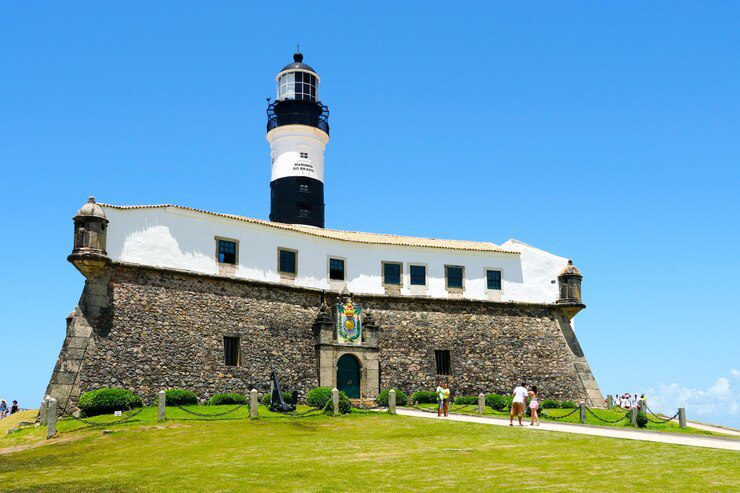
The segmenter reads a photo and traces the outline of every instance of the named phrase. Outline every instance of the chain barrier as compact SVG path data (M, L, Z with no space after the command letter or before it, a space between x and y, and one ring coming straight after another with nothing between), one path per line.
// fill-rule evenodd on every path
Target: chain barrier
M645 406L645 410L649 412L645 414L649 422L657 424L663 424L673 420L678 417L680 412L675 412L677 413L673 416L669 418L660 418L660 416L652 411L646 404ZM651 414L659 419L655 420L651 420L649 414Z
M595 414L595 412L590 409L591 408L586 407L586 411L590 414L596 419L605 423L612 424L620 422L629 418L630 417L629 413L626 414L619 418L615 420L607 420L602 418Z
M201 417L217 417L226 415L232 413L245 406L247 404L240 404L232 409L223 412L215 413L200 413L186 408L180 405L176 405L177 408L189 414Z
M574 408L571 412L565 415L561 416L551 416L548 414L544 415L549 419L551 419L558 420L566 418L574 414L580 410L579 408Z
M70 415L75 421L81 422L87 425L86 427L96 427L111 426L121 424L129 421L143 412L144 408L142 407L137 411L130 415L118 420L110 422L96 422L92 421L72 415ZM76 428L78 429L68 431L75 431L83 428Z

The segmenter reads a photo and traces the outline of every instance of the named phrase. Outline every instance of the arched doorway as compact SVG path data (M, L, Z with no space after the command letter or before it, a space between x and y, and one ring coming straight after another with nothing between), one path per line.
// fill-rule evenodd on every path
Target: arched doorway
M345 354L338 359L337 366L337 387L340 391L344 391L349 398L360 398L360 364L357 358L350 354Z

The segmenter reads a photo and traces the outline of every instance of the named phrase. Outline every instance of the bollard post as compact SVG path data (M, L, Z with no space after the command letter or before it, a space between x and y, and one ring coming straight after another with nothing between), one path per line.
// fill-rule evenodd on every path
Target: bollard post
M40 411L40 426L47 426L48 422L48 410L49 400L52 398L47 394L42 401Z
M630 418L631 424L633 427L637 427L637 413L638 411L636 407L632 407L630 411Z
M166 420L166 394L164 390L162 390L157 394L158 416L158 421L162 421Z
M339 393L338 389L334 388L332 391L333 415L334 414L335 416L339 414Z
M52 438L56 433L56 427L58 408L57 399L52 398L48 401L47 430L47 439Z
M645 402L644 400L640 399L639 401L638 399L637 405L639 410L645 413L647 413Z
M582 401L579 405L580 411L580 421L583 425L587 422L586 409L586 403Z
M485 406L485 394L481 393L479 393L478 398L478 414L484 414Z
M678 410L679 414L679 427L682 428L686 428L687 426L686 415L685 408L681 406Z
M253 419L258 417L258 404L259 406L258 391L255 389L251 389L249 397L249 416Z
M611 395L608 395L607 398L607 409L611 410L614 406L614 403L613 399Z
M396 391L392 388L389 392L389 413L395 415L396 413Z

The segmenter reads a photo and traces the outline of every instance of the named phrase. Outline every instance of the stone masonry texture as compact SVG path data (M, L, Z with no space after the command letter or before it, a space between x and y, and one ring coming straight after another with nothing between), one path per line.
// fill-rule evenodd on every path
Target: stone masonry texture
M263 393L269 389L270 370L277 369L283 390L297 390L301 396L318 384L319 363L312 327L321 302L321 291L213 276L113 263L103 277L108 288L86 289L96 296L107 291L107 306L97 310L95 317L85 313L85 292L68 325L68 333L47 392L57 398L66 410L75 406L81 392L107 387L127 388L141 395L150 404L161 389L186 387L204 399L221 392L248 393L253 387ZM574 355L560 328L565 319L556 305L524 304L357 295L353 298L371 311L379 330L380 389L394 387L407 392L434 389L442 377L436 375L435 349L450 349L452 374L447 378L455 395L475 395L494 391L508 393L521 381L538 385L541 398L584 400L595 406L599 393L585 359ZM240 337L240 366L224 365L223 336ZM334 303L336 294L327 294L327 302ZM93 330L70 330L75 327Z

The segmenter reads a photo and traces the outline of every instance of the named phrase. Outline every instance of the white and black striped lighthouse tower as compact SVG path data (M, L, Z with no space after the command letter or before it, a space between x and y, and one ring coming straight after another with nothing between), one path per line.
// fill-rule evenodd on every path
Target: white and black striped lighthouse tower
M277 75L277 97L274 103L268 102L267 139L270 145L272 165L271 176L271 204L270 221L324 227L324 151L329 139L328 107L319 101L319 77L313 68L303 62L303 55L297 52L293 56L294 62L284 67Z

